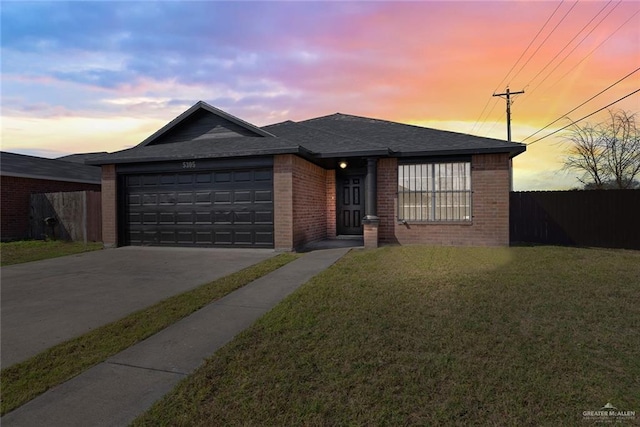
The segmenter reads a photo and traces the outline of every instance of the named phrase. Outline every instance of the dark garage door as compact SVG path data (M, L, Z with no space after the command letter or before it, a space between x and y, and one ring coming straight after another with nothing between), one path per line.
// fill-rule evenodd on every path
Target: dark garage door
M125 227L123 236L127 244L134 245L197 246L248 247L273 247L273 176L271 168L259 169L215 171L202 171L186 173L164 173L128 175L124 178L125 194L124 209Z

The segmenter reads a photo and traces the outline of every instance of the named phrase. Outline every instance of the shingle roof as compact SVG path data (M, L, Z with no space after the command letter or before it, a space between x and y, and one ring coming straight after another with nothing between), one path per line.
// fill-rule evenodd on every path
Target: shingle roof
M254 156L291 153L302 154L308 157L320 159L343 157L374 156L433 156L464 155L487 153L508 153L512 156L522 153L527 148L523 144L447 131L438 130L412 125L339 113L298 122L287 121L260 128L261 134L254 137L215 138L201 137L195 140L153 145L147 144L154 138L184 123L190 115L203 111L229 119L240 120L205 103L199 102L138 146L89 160L89 164L125 163L202 158ZM255 127L242 121L243 126Z
M166 161L184 159L196 159L253 156L280 154L306 154L306 150L298 145L287 140L273 137L267 138L243 137L235 137L233 138L221 138L203 139L167 144L147 146L139 146L94 158L88 161L91 164L124 163L158 161Z
M99 167L69 162L61 160L49 159L25 155L6 152L0 152L0 175L39 179L97 184L101 184L101 170Z
M320 130L331 131L344 136L362 141L366 144L385 145L395 154L399 156L428 155L470 154L486 152L508 152L515 155L525 151L525 145L496 139L480 137L461 133L439 130L394 122L339 113L307 120L298 123Z
M319 157L327 157L351 155L355 155L366 152L370 155L386 155L390 154L388 146L371 140L366 140L351 136L346 136L335 132L330 129L322 129L291 121L288 121L264 127L266 129L279 137L295 141Z
M73 154L56 158L58 160L69 162L84 164L88 160L95 158L109 153L105 151L103 152L95 152L89 153Z

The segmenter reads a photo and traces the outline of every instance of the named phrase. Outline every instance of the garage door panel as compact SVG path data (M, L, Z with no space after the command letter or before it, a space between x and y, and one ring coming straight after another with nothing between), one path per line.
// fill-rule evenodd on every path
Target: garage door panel
M229 191L216 191L214 194L213 198L214 204L231 204L232 198L232 193Z
M193 192L179 192L181 193L177 193L176 204L181 205L192 205L194 201Z
M214 182L219 183L226 183L231 182L231 172L225 172L214 172Z
M195 220L196 224L212 224L212 218L211 212L206 211L208 212L196 212L195 215Z
M163 206L171 206L176 204L176 201L177 197L175 193L159 193L158 196L158 205Z
M252 171L235 171L233 174L233 178L234 182L248 182L253 180L253 175Z
M144 175L142 178L142 185L145 186L155 186L159 184L160 182L160 175L154 175Z
M249 245L253 243L252 239L253 237L253 233L249 231L236 231L235 234L235 242L241 244L245 244Z
M238 204L239 203L251 203L252 201L252 191L248 190L239 190L234 192L234 194L233 201Z
M272 170L256 170L254 173L254 178L256 182L272 182Z
M245 212L235 212L234 219L234 224L250 225L254 222L253 217L253 212L247 212L249 211Z
M273 202L272 195L273 197L273 192L269 190L256 190L254 193L254 199L256 203L271 203Z
M134 245L151 245L273 247L273 174L271 169L220 171L139 175L131 175L124 178L126 189L124 218L126 223L125 240Z
M273 243L273 232L267 231L261 232L259 231L255 233L255 243L258 245L272 245Z
M163 185L173 185L177 183L177 178L176 174L165 174L160 176L160 184Z
M211 203L211 193L212 192L209 191L205 192L196 192L195 197L195 203L198 205L210 205Z
M191 174L178 174L177 177L177 182L179 185L188 184L190 185L193 184L194 176Z
M176 222L175 218L175 214L172 212L163 212L159 213L159 224L175 224Z
M273 224L273 212L272 210L270 211L255 211L254 223L259 224Z

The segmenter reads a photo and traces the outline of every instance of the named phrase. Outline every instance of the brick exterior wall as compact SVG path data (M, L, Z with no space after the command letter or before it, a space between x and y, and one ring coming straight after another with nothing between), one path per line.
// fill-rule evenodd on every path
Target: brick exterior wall
M29 231L30 199L31 194L44 193L82 191L101 191L100 184L81 183L7 176L0 176L0 193L1 218L0 235L2 240L11 240L31 238Z
M380 159L378 163L378 214L380 218L379 237L381 242L388 243L468 246L509 246L509 159L507 154L486 154L472 156L471 180L473 193L472 198L473 219L471 223L410 223L406 225L397 223L397 159Z
M274 240L276 250L292 251L307 243L327 238L331 234L335 235L335 171L328 171L295 155L279 155L274 157Z
M380 243L446 245L502 246L509 245L509 159L507 154L488 154L472 156L473 222L469 223L410 223L406 225L397 223L397 158L379 158L377 170L377 208L379 219L378 236ZM288 154L274 156L274 245L276 250L292 251L307 243L336 236L336 176L334 170L326 170L297 156ZM102 171L103 240L106 247L116 246L118 242L117 215L117 185L115 165L104 165Z
M117 178L115 165L102 165L102 234L103 242L105 247L114 247L118 245L117 201Z

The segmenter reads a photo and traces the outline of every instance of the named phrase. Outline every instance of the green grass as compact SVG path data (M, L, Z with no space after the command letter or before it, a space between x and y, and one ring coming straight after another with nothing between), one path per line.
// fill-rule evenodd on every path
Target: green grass
M134 425L214 426L219 425L440 425L537 426L581 425L583 411L599 409L609 401L620 410L640 411L640 252L552 247L482 248L413 247L385 247L374 251L352 251L337 264L311 280L207 361L202 367L136 421Z
M95 329L79 337L59 344L25 361L2 370L1 375L2 392L1 413L4 414L20 406L48 389L73 377L96 364L165 328L215 300L248 283L281 267L297 258L295 254L281 254L277 256L179 295L168 298L152 306L134 313L120 320Z
M34 261L58 257L80 253L102 249L103 244L99 242L90 242L86 245L82 242L48 241L31 240L27 241L6 242L0 243L0 265L4 266Z

